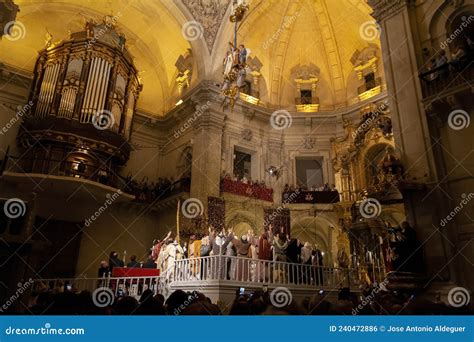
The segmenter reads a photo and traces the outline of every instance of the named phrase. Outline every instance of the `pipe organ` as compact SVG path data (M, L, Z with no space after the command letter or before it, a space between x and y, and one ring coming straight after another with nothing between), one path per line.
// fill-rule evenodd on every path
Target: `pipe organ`
M18 138L21 145L29 148L25 152L29 160L25 163L32 166L32 172L51 173L51 165L55 165L55 171L62 175L91 178L100 174L103 179L105 174L116 174L117 167L124 165L128 159L131 148L129 142L133 126L133 119L139 94L142 88L131 56L125 46L125 37L117 31L114 18L106 17L102 22L89 21L83 31L70 34L69 38L57 43L48 42L46 48L39 52L29 99L33 104L30 112L25 116Z
M110 116L110 124L107 128L122 135L128 139L130 135L135 105L141 88L135 68L130 55L124 46L125 40L123 36L119 34L106 18L103 23L97 24L93 22L86 23L86 31L71 34L70 38L55 45L51 45L41 52L37 62L32 98L34 104L34 116L39 117L53 116L77 121L83 124L91 124L95 115L105 114Z

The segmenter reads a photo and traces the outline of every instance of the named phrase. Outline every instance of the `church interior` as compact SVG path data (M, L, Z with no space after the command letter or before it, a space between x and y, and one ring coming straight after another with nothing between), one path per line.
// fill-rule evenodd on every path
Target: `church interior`
M474 263L474 124L470 124L473 111L474 0L0 0L0 301L0 311L27 314L57 314L97 312L191 314L304 314L459 314L473 311ZM69 305L85 297L94 311L86 311L86 305ZM104 303L98 290L110 298Z

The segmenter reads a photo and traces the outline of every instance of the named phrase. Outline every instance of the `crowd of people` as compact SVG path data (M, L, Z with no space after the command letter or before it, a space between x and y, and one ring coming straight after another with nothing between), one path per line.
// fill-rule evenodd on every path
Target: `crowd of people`
M208 230L208 234L198 239L196 234L191 234L187 243L181 244L171 237L171 231L161 240L155 239L146 261L139 262L134 254L130 257L130 261L126 266L130 268L155 268L160 269L160 273L165 276L167 280L172 281L177 272L184 272L175 267L176 262L183 259L188 259L192 261L191 268L186 270L190 278L199 279L206 279L210 274L221 279L229 279L245 281L268 281L281 282L286 281L321 285L324 281L322 267L325 253L308 242L303 242L297 239L291 239L286 233L284 227L276 229L270 224L261 235L257 235L251 230L239 237L235 235L233 229L223 229L218 231L211 226ZM117 252L112 251L108 262L102 260L98 272L100 278L112 273L114 267L125 267L124 259L120 259ZM278 265L269 266L269 261L283 262L311 266L317 266L316 271L311 274L308 270L298 270L303 274L297 274L292 269L288 273L288 268ZM222 262L217 266L191 260L201 257L209 256L222 256Z
M62 289L51 290L47 289L34 293L28 306L13 306L8 309L8 314L55 315L220 315L224 314L235 315L396 315L467 315L473 313L472 308L466 306L458 308L448 306L438 300L427 300L423 295L415 296L407 292L401 293L387 290L383 290L372 296L374 288L367 288L362 291L362 297L346 288L341 288L336 298L321 291L311 297L306 297L300 302L294 299L286 306L273 306L271 299L271 291L265 289L241 293L237 291L230 311L220 307L201 292L186 292L182 290L176 290L165 300L164 296L160 294L155 295L150 289L144 290L139 299L129 296L118 298L110 305L105 307L99 307L94 304L92 293L88 291L76 293Z
M261 180L253 180L250 176L248 177L245 175L240 176L236 174L233 175L235 176L232 176L224 171L221 178L223 180L230 180L234 182L239 182L244 184L251 185L259 186L263 188L267 188L265 181Z
M285 184L283 192L286 193L294 192L311 191L323 191L327 192L332 191L337 191L336 187L333 183L330 187L329 183L325 183L324 185L318 187L314 185L310 187L304 184L299 184L295 187L294 185Z
M139 182L133 179L131 175L129 175L124 179L125 185L123 190L128 193L135 195L136 200L143 202L151 202L158 199L164 198L179 191L189 191L190 182L190 178L185 177L175 181L173 177L169 178L158 178L158 182L150 182L146 176Z
M471 62L474 55L474 42L468 35L465 39L465 44L458 44L450 51L452 51L450 55L443 49L442 49L430 58L424 78L425 80L430 82L442 78L446 77L450 70L461 71ZM429 53L427 50L425 53Z
M250 177L246 177L245 175L241 177L237 175L231 178L230 174L223 174L221 178L221 192L229 192L238 195L258 198L259 199L269 201L273 201L273 190L267 186L263 180L259 181L258 180L254 180Z

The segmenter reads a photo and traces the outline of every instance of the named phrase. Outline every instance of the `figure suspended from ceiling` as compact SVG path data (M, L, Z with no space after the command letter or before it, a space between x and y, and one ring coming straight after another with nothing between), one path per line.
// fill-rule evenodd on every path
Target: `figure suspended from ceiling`
M249 7L244 0L234 0L230 20L234 25L234 41L229 43L229 50L227 51L223 61L223 78L224 78L221 90L224 97L223 108L228 103L233 110L236 100L239 95L240 89L244 86L247 73L246 68L247 67L246 63L249 52L243 44L237 45L237 33L239 25Z

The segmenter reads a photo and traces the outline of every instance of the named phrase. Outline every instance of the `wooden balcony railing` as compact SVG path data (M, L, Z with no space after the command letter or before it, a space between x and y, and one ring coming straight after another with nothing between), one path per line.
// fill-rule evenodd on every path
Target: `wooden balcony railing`
M8 156L3 162L2 171L30 174L32 173L59 176L64 176L90 180L99 183L117 188L121 188L123 181L117 174L110 169L101 165L94 165L84 162L49 159L15 157L13 156Z

